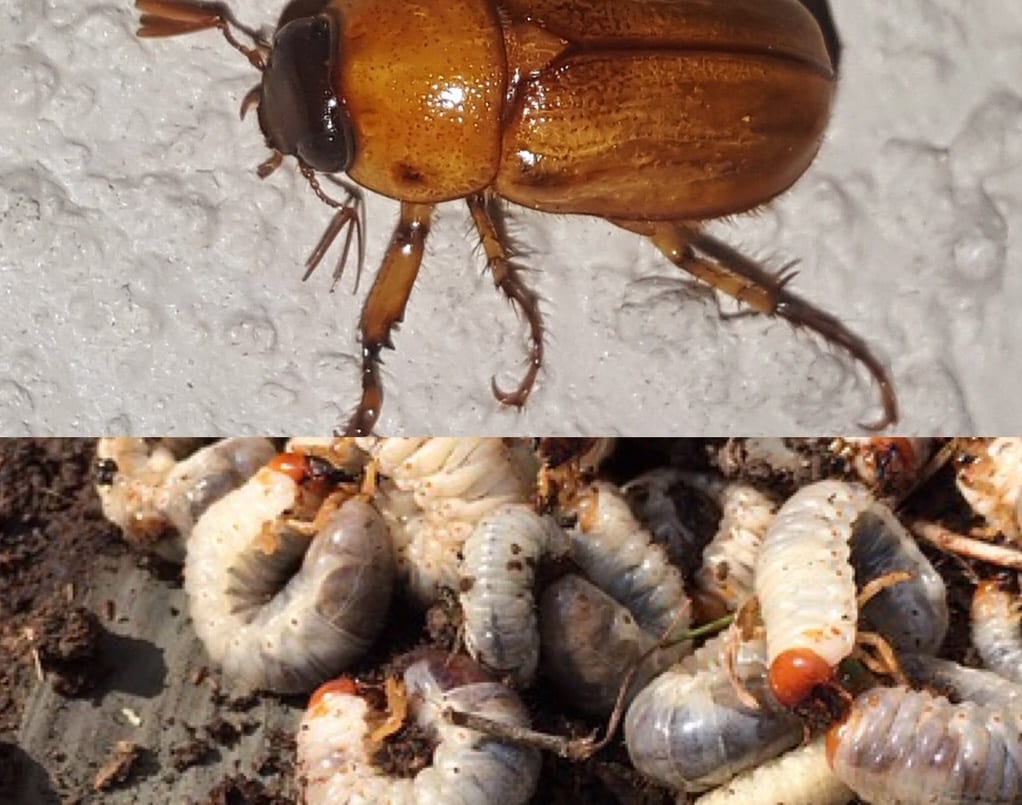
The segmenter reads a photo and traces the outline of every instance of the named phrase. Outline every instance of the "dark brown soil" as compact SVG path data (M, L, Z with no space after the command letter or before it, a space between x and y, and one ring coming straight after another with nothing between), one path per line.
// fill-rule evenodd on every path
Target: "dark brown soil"
M231 764L231 774L219 773L220 784L194 783L210 803L280 803L293 801L293 745L278 737L259 750L238 749L238 744L261 727L261 718L247 714L264 703L259 695L228 696L203 666L170 671L188 677L175 683L205 692L206 705L194 716L170 710L151 717L156 740L136 741L117 737L143 720L134 707L120 707L126 694L141 704L155 703L167 688L166 647L148 641L146 620L182 618L179 604L162 611L132 615L129 604L115 604L115 595L137 602L138 586L122 579L135 573L162 596L180 596L178 570L129 553L116 529L102 517L93 482L94 440L58 439L0 440L0 803L106 803L114 793L135 802L132 790L175 784L174 777L192 768ZM75 723L88 736L90 718L96 721L88 746L62 737L60 723ZM26 724L26 707L52 696L52 704ZM153 793L138 801L172 801L177 797ZM254 753L247 764L236 760L247 752ZM97 597L98 587L105 585L106 594Z
M115 528L102 518L90 479L94 440L0 440L0 739L18 727L26 690L31 687L39 671L53 674L64 695L78 695L94 689L104 670L95 653L103 628L95 614L75 604L76 584L91 572L98 561L125 553Z

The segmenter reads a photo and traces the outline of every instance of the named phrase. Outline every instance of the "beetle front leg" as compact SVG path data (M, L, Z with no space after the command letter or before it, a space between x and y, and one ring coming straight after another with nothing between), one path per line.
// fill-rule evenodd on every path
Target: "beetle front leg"
M480 193L467 197L467 203L482 244L495 285L525 316L530 332L530 348L528 358L528 369L516 388L510 392L502 390L497 384L495 377L491 377L491 385L495 399L504 404L522 408L530 394L542 364L543 354L543 323L539 308L539 299L536 293L525 285L520 276L520 268L513 263L506 243L508 239L503 227L495 195Z
M675 222L613 221L626 229L646 236L672 263L720 291L746 304L754 311L783 318L796 327L803 327L820 335L828 343L840 347L865 366L879 386L884 413L878 421L861 425L865 428L878 430L898 421L897 399L887 370L861 337L852 332L837 318L790 291L785 287L794 275L786 272L774 273L721 241L702 231L697 225Z
M422 261L425 240L428 235L433 205L402 202L400 219L362 311L360 322L362 346L362 396L357 408L345 428L346 435L368 435L376 424L383 400L382 383L379 374L380 352L383 347L394 349L390 332L403 319L404 311Z

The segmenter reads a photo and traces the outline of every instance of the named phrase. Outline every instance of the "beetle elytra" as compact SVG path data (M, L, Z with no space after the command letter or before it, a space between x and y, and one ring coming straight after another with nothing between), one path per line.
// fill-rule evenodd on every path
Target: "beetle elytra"
M356 185L401 201L399 221L361 315L362 397L346 429L357 434L373 429L383 398L379 359L403 313L421 264L435 204L465 198L495 284L525 315L531 343L527 370L515 390L492 389L500 402L517 407L525 404L542 363L544 330L535 293L525 284L501 224L500 200L547 212L598 216L645 237L677 267L762 314L778 316L817 334L863 363L880 388L884 410L877 429L897 420L897 402L887 371L860 336L786 287L793 273L770 271L702 230L701 221L751 210L785 191L806 170L818 150L829 115L835 81L836 39L826 40L815 18L799 0L337 0L292 0L283 11L272 38L239 24L226 5L195 0L135 0L142 13L139 35L160 37L216 28L262 72L261 83L243 99L242 113L254 107L271 155L258 170L265 177L292 155L317 195L338 210L307 264L311 272L340 233L346 233L338 271L344 266L354 237L361 257L362 221L357 193L341 204L325 195L315 174L344 172Z

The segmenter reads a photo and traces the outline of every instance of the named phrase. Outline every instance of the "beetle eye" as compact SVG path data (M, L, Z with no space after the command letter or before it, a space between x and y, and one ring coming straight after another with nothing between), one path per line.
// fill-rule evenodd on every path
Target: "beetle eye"
M260 126L270 147L286 155L294 155L303 163L318 171L335 172L346 170L352 160L353 150L351 128L332 86L334 55L336 48L336 26L330 16L302 16L287 22L276 33L271 55L263 75L259 115ZM294 0L284 11L282 19L316 4L310 0Z
M282 12L278 20L276 28L278 31L291 22L295 20L307 17L314 17L322 12L329 4L331 0L291 0Z

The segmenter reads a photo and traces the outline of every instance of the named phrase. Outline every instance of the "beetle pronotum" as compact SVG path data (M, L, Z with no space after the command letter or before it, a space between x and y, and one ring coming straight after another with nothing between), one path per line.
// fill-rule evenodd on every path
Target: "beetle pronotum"
M845 350L867 368L881 390L884 413L875 428L897 420L897 401L886 370L864 341L836 318L788 290L790 270L771 271L705 232L699 222L755 209L788 188L806 170L819 148L835 89L835 65L817 21L799 0L633 0L406 0L293 0L284 8L272 39L238 23L226 5L195 0L135 0L142 14L139 36L160 37L216 28L262 73L262 82L244 97L242 113L254 107L271 155L259 168L260 177L271 173L291 155L316 194L338 211L306 264L311 272L340 233L347 231L338 270L342 269L354 235L361 260L361 205L334 201L322 191L315 173L346 173L357 185L401 201L400 219L361 316L362 396L346 430L363 434L374 428L383 399L379 356L401 319L418 272L436 203L465 198L496 286L525 314L531 342L527 371L515 390L492 389L500 403L524 406L542 364L544 330L535 293L526 285L505 232L498 203L501 199L544 212L595 215L647 238L671 263L757 312L779 316Z

